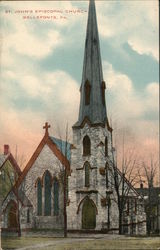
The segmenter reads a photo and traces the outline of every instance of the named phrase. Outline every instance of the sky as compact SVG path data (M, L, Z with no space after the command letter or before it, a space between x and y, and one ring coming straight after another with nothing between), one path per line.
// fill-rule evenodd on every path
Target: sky
M50 134L56 136L63 136L67 122L70 129L77 120L78 116L80 96L79 90L81 82L88 9L88 1L2 1L0 14L1 56L0 111L0 151L3 152L3 145L8 143L14 156L17 149L19 156L23 155L27 162L43 137L44 133L43 126L47 120L51 125ZM118 0L112 1L95 1L96 5L103 71L103 76L106 83L106 101L108 118L116 134L120 134L120 131L127 131L126 143L134 145L144 158L152 154L158 155L159 115L159 86L158 69L159 65L158 14L158 1L154 0ZM72 142L72 130L69 137Z

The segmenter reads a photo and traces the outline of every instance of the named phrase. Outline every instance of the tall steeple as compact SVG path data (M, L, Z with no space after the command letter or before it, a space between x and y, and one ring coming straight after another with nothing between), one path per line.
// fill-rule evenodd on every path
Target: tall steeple
M98 31L97 22L95 4L94 0L90 0L89 4L89 8L87 28L84 55L83 70L81 88L80 87L81 96L79 114L78 122L73 126L80 126L83 122L86 119L90 121L91 125L99 125L99 124L103 125L107 122L107 118L105 100L105 83L103 80L102 63L101 61L100 48Z

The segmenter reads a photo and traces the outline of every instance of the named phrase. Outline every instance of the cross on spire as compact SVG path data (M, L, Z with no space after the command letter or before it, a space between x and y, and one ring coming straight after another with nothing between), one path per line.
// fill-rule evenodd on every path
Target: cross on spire
M43 126L43 129L45 129L45 135L48 135L48 129L51 127L48 123L47 121L45 124L45 126Z

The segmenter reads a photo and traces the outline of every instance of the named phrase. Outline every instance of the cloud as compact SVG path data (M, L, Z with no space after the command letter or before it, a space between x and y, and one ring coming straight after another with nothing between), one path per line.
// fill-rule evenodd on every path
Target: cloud
M127 120L128 119L132 119L141 115L143 110L143 108L139 99L135 94L134 92L133 85L131 81L128 77L128 76L115 71L114 70L111 64L110 64L106 62L102 65L104 65L104 78L107 84L107 91L106 89L107 95L107 100L109 97L109 102L108 102L110 105L109 109L112 114L116 119L120 119L121 122L124 121L124 124Z
M13 27L9 33L5 26L3 26L2 33L2 59L3 65L9 65L9 62L13 64L14 62L14 57L13 60L10 54L10 53L14 51L16 53L24 56L31 57L39 59L44 57L48 55L50 52L62 44L63 38L62 34L56 30L48 29L46 29L44 33L44 37L39 38L38 32L34 31L33 32L32 23L25 23L28 21L25 21L18 16L12 14L8 15L6 18L6 23L12 23ZM39 28L44 28L43 24L43 22ZM4 14L3 13L3 17L4 19Z
M128 150L129 149L134 151L137 157L147 161L151 159L151 154L156 160L159 154L159 122L158 118L159 114L159 105L158 101L159 95L159 84L155 82L148 84L142 93L137 92L134 88L132 81L129 77L121 73L114 70L111 64L105 61L103 64L104 66L104 78L106 82L106 102L109 120L112 125L113 129L113 133L114 143L116 147L118 156L118 161L120 161L122 154L122 142L124 134L125 136L125 149Z
M43 116L36 115L30 111L20 112L19 112L11 107L10 108L3 106L4 107L1 106L0 112L1 134L1 152L2 150L2 146L5 144L9 144L12 152L14 156L15 154L16 144L17 146L19 155L24 155L27 160L33 153L35 149L38 145L42 137L42 124L45 120Z
M15 14L5 14L4 9L18 10L31 9L71 9L83 8L87 9L88 3L76 1L56 1L52 2L40 1L14 1L2 3L3 8L3 12L1 16L2 22L2 42L1 55L2 69L1 96L0 100L1 134L1 144L7 143L11 144L14 149L16 143L26 155L31 154L43 136L42 127L45 121L51 122L52 127L50 131L55 135L57 126L62 127L69 121L70 128L77 120L79 104L79 89L78 82L66 71L53 65L53 70L49 72L40 67L40 62L48 59L48 56L54 57L56 49L59 48L62 53L65 49L73 54L72 45L78 49L83 44L86 27L87 15L75 15L71 14L67 16L67 20L49 21L44 21L23 20L21 15ZM158 49L157 40L158 29L157 4L153 5L153 1L112 1L104 2L96 1L98 21L100 34L103 38L108 40L115 48L124 53L123 44L127 42L140 54L149 54L158 59ZM107 104L109 116L116 120L120 126L127 126L135 129L134 130L139 139L140 137L144 147L147 143L145 139L156 142L153 133L157 133L157 122L152 118L148 119L148 114L155 113L157 118L158 106L158 83L154 82L150 82L146 87L143 94L138 93L135 89L132 80L126 75L114 70L114 66L104 61L104 74L107 85ZM76 64L80 63L77 58ZM64 64L69 61L64 60ZM125 55L127 59L127 51Z
M20 151L24 150L25 154L29 155L35 146L35 141L38 143L43 134L41 129L45 121L50 122L51 126L53 123L54 129L50 131L56 136L58 126L62 127L63 124L65 127L68 121L70 126L76 122L77 118L79 103L79 88L77 83L70 75L63 71L53 71L52 73L44 72L40 76L38 71L36 69L28 70L26 74L17 67L17 71L3 71L3 83L2 87L3 93L1 100L0 99L1 105L0 113L1 121L1 143L8 143L14 148L16 144L21 146ZM38 112L35 110L33 104L30 107L26 102L26 98L32 98L37 103L40 99L42 104L39 108ZM23 108L13 104L18 98L22 98L23 102ZM17 91L20 87L21 92Z
M109 40L109 38L113 46L118 47L122 49L122 44L128 42L132 49L136 51L140 54L152 55L158 62L159 58L159 53L158 51L159 45L158 8L158 1L150 0L152 1L109 1L104 6L103 2L97 2L97 7L99 15L98 14L99 26L99 30L101 35Z
M104 62L104 78L107 84L106 97L107 102L108 110L113 119L117 120L120 124L124 126L128 125L135 128L142 127L144 130L143 134L148 132L148 125L154 128L158 129L157 123L158 121L158 111L159 107L158 102L158 92L159 86L156 82L148 84L143 93L139 93L135 90L131 79L127 76L121 73L114 70L111 64ZM154 111L156 115L156 120L152 119L149 121L146 116L146 113L150 114ZM139 123L146 123L145 128Z
M148 98L146 100L146 110L150 110L150 112L157 112L158 115L159 109L159 84L155 82L148 84L148 86L146 88L146 93Z
M70 35L66 36L64 35L65 31L65 27L74 37L74 33L70 30L79 23L83 22L83 18L84 14L78 14L66 13L66 11L71 10L76 10L79 8L73 6L72 2L68 1L64 2L59 1L55 1L54 4L50 2L20 2L16 2L6 2L2 4L2 10L1 17L2 23L1 27L2 39L2 57L3 65L9 65L14 63L14 58L12 58L10 53L13 53L13 51L21 55L38 59L42 59L47 56L57 48L65 44L67 45L67 41L70 39ZM31 19L27 20L23 19L23 16L55 16L58 18L54 20L49 20ZM32 15L30 12L28 14L20 13L24 11L33 11ZM47 11L47 9L54 12L48 14L42 11ZM38 15L35 11L41 11ZM6 10L12 12L10 13L6 13ZM62 14L58 12L53 11L62 11ZM73 36L71 40L74 40ZM61 16L66 18L61 18ZM16 13L16 11L20 11Z

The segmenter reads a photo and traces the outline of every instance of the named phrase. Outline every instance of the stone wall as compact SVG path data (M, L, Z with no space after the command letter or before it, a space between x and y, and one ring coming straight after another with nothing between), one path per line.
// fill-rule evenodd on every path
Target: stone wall
M93 201L97 208L98 213L96 216L96 226L95 230L100 230L103 228L104 222L107 223L108 216L107 215L107 206L102 206L101 201L102 199L106 198L106 177L100 173L99 169L105 167L107 161L111 161L112 157L111 146L111 137L110 133L107 128L97 127L91 127L87 124L81 129L73 129L73 142L74 148L71 153L71 165L72 173L69 179L69 193L70 205L67 210L68 216L68 228L78 230L82 229L82 213L83 199L87 196ZM83 137L88 135L90 139L91 143L91 155L87 156L83 156ZM90 172L90 186L85 188L85 172L83 166L86 161L88 161L91 167ZM105 156L105 148L104 150L105 141L106 135L108 139L108 157ZM79 213L77 214L78 205L79 207Z
M31 202L33 206L33 217L32 226L35 228L47 228L51 229L63 228L63 183L62 178L60 174L60 171L62 171L63 167L61 163L53 153L47 145L45 145L38 157L28 172L22 184L21 183L21 187ZM49 171L53 179L56 178L58 179L60 187L59 194L59 215L54 216L53 205L53 187L52 185L51 207L51 216L44 216L44 186L42 186L42 216L37 216L37 191L36 182L39 177L44 183L43 177L46 170L48 170Z
M83 128L77 129L73 129L73 144L74 146L71 153L71 167L72 173L69 179L69 194L70 204L67 209L68 221L68 230L82 230L82 215L83 199L87 196L93 201L97 208L98 213L96 216L96 226L95 230L100 230L108 228L108 206L102 206L102 200L106 198L106 193L109 194L110 200L109 216L110 218L110 232L114 233L118 233L119 221L119 213L117 200L117 196L114 185L113 164L113 158L115 155L115 151L113 152L111 140L111 134L106 127L91 127L86 124ZM128 215L127 224L127 233L130 234L132 230L137 234L146 234L146 226L144 208L142 204L140 211L138 210L135 216L135 226L131 227L131 215L132 214ZM91 155L87 156L83 156L83 139L87 134L91 141ZM89 162L91 167L90 172L90 186L85 188L85 172L83 166L86 161ZM105 169L106 161L109 166L109 170L108 174L109 184L108 188L106 188L106 176L100 170L101 168ZM138 196L135 190L129 187L129 191L128 196L133 197ZM108 139L108 157L105 156L105 140L106 136ZM125 182L125 187L128 188L128 184L129 183ZM122 178L120 174L118 178Z

